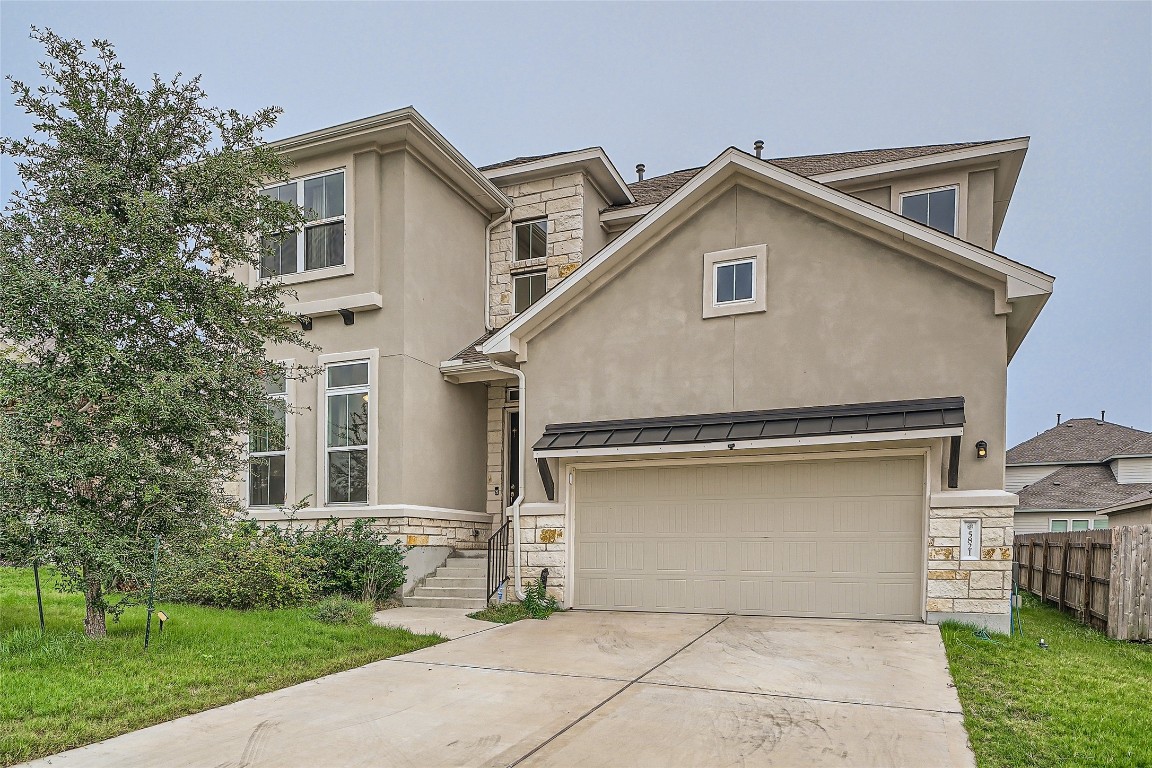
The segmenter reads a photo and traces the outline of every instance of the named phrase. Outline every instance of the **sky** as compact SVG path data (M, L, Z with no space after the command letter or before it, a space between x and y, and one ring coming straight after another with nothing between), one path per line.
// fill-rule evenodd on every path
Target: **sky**
M1030 148L996 251L1057 277L1055 292L1009 367L1008 446L1072 417L1096 417L1152 431L1152 3L473 3L11 2L0 0L0 67L5 75L35 82L41 50L27 38L33 24L69 37L110 39L131 76L200 74L212 104L248 112L270 104L286 110L269 139L281 138L412 104L477 166L524 155L601 145L628 180L636 163L645 162L648 176L705 164L731 144L750 150L755 139L765 140L765 157L1031 136ZM31 124L4 93L0 122L4 135L25 135ZM0 164L4 196L17 184L10 160Z

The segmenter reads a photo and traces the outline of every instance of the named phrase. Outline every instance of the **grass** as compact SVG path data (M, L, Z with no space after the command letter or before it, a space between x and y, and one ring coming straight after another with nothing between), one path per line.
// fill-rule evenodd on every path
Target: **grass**
M951 671L963 706L965 723L980 768L1047 768L1051 766L1124 766L1128 768L1152 768L1152 708L1149 697L1152 690L1152 646L1115 641L1026 595L1023 611L1024 636L991 635L991 641L979 639L967 625L945 624L941 628ZM1046 651L1038 646L1042 637L1050 647Z
M82 635L83 597L55 592L42 571L47 636L40 637L31 570L4 567L0 569L0 765L8 765L54 753L441 642L442 638L372 625L323 624L310 617L310 608L257 611L234 611L179 604L158 604L170 617L160 636L154 618L149 651L143 651L145 609L131 608L117 624L109 619L107 639L91 640Z
M498 623L507 624L530 618L521 602L509 602L489 606L480 611L468 614L469 618Z

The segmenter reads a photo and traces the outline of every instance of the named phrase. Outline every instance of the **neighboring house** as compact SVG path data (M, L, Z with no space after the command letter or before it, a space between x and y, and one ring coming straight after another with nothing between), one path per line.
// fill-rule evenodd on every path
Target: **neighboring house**
M306 230L288 238L264 271L300 292L293 308L323 353L273 349L276 358L324 367L319 380L280 386L286 399L307 410L287 418L287 442L267 448L245 491L253 518L282 520L282 506L308 496L301 519L374 517L413 546L477 548L511 518L515 573L534 580L546 566L551 589L571 608L897 619L934 622L953 617L1007 630L1014 495L1003 491L1006 370L1052 290L1052 277L993 252L1028 145L1027 138L771 159L729 148L702 168L627 183L600 147L528 157L476 168L410 107L275 143L296 163L301 180L269 192L315 211Z
M1009 450L1006 457L1005 490L1019 495L1020 501L1014 519L1015 533L1058 532L1104 528L1114 525L1152 524L1152 433L1104 421L1102 414L1100 419L1069 419Z

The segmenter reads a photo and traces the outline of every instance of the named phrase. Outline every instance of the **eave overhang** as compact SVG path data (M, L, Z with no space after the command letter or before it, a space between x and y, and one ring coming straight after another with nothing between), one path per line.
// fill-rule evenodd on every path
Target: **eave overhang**
M533 161L495 168L480 172L498 186L506 186L579 171L584 172L611 206L634 203L635 199L627 184L602 148L593 147L552 156Z
M571 276L503 328L483 345L484 354L525 359L525 342L568 309L619 272L617 261L638 255L644 246L665 232L676 211L702 199L737 175L770 186L818 210L827 210L850 221L866 225L862 231L882 242L909 246L947 260L997 283L997 314L1008 314L1009 359L1021 342L1053 289L1054 278L1040 271L865 202L843 192L778 167L731 147L633 226L581 266ZM1021 312L1013 312L1019 303Z
M478 207L491 215L501 213L512 206L510 199L470 162L413 107L404 108L272 142L268 146L297 161L323 154L342 151L383 150L406 145L454 184Z

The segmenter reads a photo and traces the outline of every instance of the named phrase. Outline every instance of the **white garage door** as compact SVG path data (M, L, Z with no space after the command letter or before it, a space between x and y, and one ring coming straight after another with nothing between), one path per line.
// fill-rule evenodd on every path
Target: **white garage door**
M920 619L923 563L924 473L920 457L880 459L822 460L637 467L623 463L617 468L579 470L575 474L574 607L591 609L750 614L817 617Z

